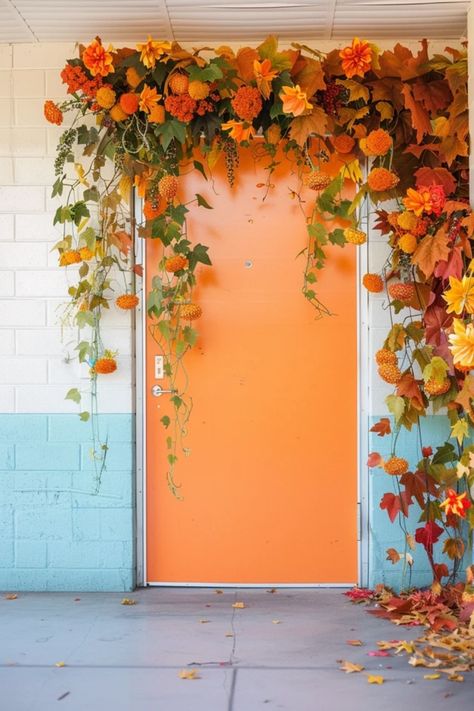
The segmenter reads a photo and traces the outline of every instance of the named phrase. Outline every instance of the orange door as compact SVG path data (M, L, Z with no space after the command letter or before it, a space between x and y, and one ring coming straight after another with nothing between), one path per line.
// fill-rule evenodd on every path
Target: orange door
M181 456L175 473L184 499L178 501L167 488L165 434L160 419L167 410L166 394L153 398L155 342L147 337L147 498L146 503L147 581L151 583L354 583L357 579L356 505L357 497L357 428L356 399L357 361L356 260L353 246L330 248L330 258L317 286L320 297L336 315L316 321L314 310L301 293L304 257L295 258L306 243L305 219L288 193L298 185L284 158L272 181L275 186L263 203L260 184L267 178L263 168L246 151L242 155L235 188L228 187L223 166L216 168L213 185L192 174L180 179L186 195L202 194L215 209L191 208L188 233L191 240L209 245L213 267L199 267L195 299L204 311L197 325L200 336L195 350L186 356L193 407L186 444L192 450L189 457ZM160 255L160 244L149 241L146 266L150 279Z

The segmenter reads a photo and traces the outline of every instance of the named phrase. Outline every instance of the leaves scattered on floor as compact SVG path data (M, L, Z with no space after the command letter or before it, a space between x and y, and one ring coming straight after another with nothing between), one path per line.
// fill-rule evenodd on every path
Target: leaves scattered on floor
M136 603L138 602L134 599L128 598L123 598L121 601L121 605L129 606L138 604Z
M201 678L201 677L196 669L184 669L179 672L179 678L185 680L196 680Z
M244 609L246 606L244 602L236 602L232 604L232 607L236 609Z
M362 665L355 664L349 661L343 660L341 663L340 670L344 671L344 672L349 674L352 673L357 673L363 671L365 667Z

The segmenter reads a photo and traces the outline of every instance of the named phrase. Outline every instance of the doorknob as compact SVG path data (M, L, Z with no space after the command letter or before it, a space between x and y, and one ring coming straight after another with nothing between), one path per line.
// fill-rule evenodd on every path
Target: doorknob
M171 389L164 389L159 385L157 384L153 386L152 385L151 392L154 397L159 397L163 394L167 394L175 393L178 391Z

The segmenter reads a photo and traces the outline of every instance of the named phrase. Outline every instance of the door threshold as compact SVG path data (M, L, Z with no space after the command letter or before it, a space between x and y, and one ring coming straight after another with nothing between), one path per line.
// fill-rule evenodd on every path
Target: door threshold
M146 587L175 587L214 588L253 588L257 589L262 588L286 589L299 588L351 588L357 585L354 583L288 583L235 583L187 582L147 582Z

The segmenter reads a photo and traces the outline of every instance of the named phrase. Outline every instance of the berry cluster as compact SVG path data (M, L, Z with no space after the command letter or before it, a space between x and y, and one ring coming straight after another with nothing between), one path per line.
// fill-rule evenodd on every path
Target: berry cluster
M239 164L239 156L238 151L237 144L235 140L230 138L226 138L223 143L223 149L225 157L225 161L227 176L231 188L234 184L235 180L235 168L237 168Z
M333 116L337 115L338 109L346 103L349 97L349 93L347 89L340 84L338 84L334 81L326 81L326 90L317 92L318 103L322 105L327 114Z

